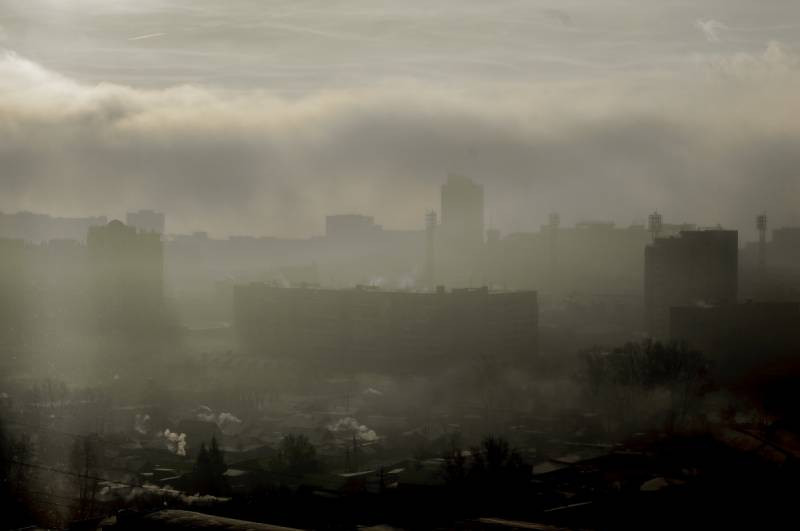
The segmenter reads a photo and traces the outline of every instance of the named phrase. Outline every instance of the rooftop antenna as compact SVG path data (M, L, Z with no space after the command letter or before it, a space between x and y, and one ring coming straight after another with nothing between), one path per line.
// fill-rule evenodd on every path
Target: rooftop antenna
M648 220L648 230L651 234L653 240L659 237L662 230L663 224L663 218L661 214L656 211L649 215Z

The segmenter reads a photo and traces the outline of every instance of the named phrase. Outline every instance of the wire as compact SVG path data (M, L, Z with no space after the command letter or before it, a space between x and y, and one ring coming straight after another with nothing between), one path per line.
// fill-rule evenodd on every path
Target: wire
M103 444L112 444L105 441L103 441L98 434L79 434L61 431L56 429L40 425L37 425L20 421L4 419L2 422L6 424L12 424L29 427L41 431L47 431L75 438L81 438L85 439L89 438L93 438L97 441Z
M44 465L40 465L11 459L7 459L4 461L11 463L30 468L66 475L83 479L88 479L110 483L116 485L121 485L133 488L141 488L150 491L155 491L168 492L172 494L180 493L180 491L173 489L155 487L151 486L145 487L145 485L128 483L123 481L118 481L91 475L74 472Z

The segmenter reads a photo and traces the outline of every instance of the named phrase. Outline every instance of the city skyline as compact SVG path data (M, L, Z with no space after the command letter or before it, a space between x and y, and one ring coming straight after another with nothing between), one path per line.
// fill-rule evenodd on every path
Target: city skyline
M200 223L189 225L190 229L183 232L168 230L157 230L165 237L202 234L208 238L221 239L242 237L251 238L295 240L313 239L326 236L329 230L326 226L329 218L344 217L368 218L377 230L405 232L424 232L426 227L424 215L418 224L410 226L386 226L368 212L339 212L323 214L320 218L320 229L303 234L282 235L268 232L236 233L213 232L205 229ZM89 216L59 216L46 212L33 212L26 210L0 212L0 216L20 216L47 217L57 224L64 221L100 224L113 220L118 220L133 226L138 226L130 223L131 215L145 213L160 215L165 218L160 221L169 224L169 213L145 208L131 211L119 216L101 214ZM741 244L757 241L759 232L755 220L766 212L762 211L758 215L754 214L750 224L743 226L726 226L719 223L699 223L691 219L675 219L667 216L666 220L670 225L692 227L700 230L721 228L735 230L742 234ZM574 228L593 225L610 225L617 229L636 228L647 230L647 218L653 211L643 212L627 222L609 218L601 219L588 219L579 216L560 224L560 228ZM490 216L485 217L484 240L489 232L497 230L499 237L537 232L548 228L552 214L560 216L559 211L551 211L546 214L542 220L531 225L509 230L501 230L489 222ZM769 216L768 240L774 230L795 228L790 224L786 224ZM15 236L15 229L10 228L6 237L29 239L22 236ZM425 213L433 212L440 216L440 209L430 208ZM85 237L68 237L67 239L83 240ZM32 240L46 242L47 238Z
M627 224L656 209L675 219L747 229L754 214L768 208L773 219L785 225L800 225L797 208L800 126L788 117L796 114L800 75L795 1L774 1L766 8L742 1L682 3L574 0L556 8L549 2L444 2L435 10L414 2L401 7L350 0L339 3L333 14L317 1L295 6L281 2L231 2L223 9L211 1L69 2L8 0L0 8L0 118L4 167L0 211L29 210L67 216L99 215L146 207L168 212L175 231L299 236L320 232L325 213L359 212L379 216L386 227L411 228L435 203L435 190L448 173L461 173L480 181L486 188L488 224L507 232L539 226L553 210L569 223L591 218Z
M0 0L0 529L313 529L376 530L780 528L793 519L800 445L800 305L800 0L48 0Z

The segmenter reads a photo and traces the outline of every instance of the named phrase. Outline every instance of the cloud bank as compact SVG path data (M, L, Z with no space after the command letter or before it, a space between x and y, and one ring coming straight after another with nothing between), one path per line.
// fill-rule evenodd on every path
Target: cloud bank
M669 72L649 72L586 80L556 81L477 81L468 87L398 78L346 89L319 90L294 99L259 90L226 90L190 85L153 89L77 81L9 51L0 54L0 211L30 210L65 215L102 214L121 217L128 208L156 208L168 212L168 231L208 230L216 234L304 236L321 232L326 213L359 212L374 215L379 223L396 228L421 228L425 208L438 207L438 187L449 172L463 173L487 185L487 221L506 231L530 229L545 221L549 211L559 211L566 222L588 219L611 219L623 224L642 219L656 208L668 219L751 228L753 215L765 209L778 224L800 223L793 200L800 191L800 124L793 117L798 116L800 80L797 54L777 43L770 43L762 53L701 56L692 66Z

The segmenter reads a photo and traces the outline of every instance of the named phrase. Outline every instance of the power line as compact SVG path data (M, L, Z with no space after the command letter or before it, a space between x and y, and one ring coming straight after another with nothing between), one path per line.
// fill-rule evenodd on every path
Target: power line
M146 486L139 484L134 484L123 481L118 481L91 475L74 472L44 465L40 465L11 459L7 459L4 461L11 463L30 468L66 475L83 479L89 479L97 481L110 483L116 485L121 485L133 488L141 488L150 491L159 491L168 492L173 494L182 492L172 489L150 486Z
M61 431L56 429L15 420L4 420L5 423L29 427L39 431L42 431L54 433L78 439L90 439L97 444L116 449L117 445L114 443L103 439L101 435L97 434L79 434ZM112 472L135 474L138 472L123 468L101 467L97 467L97 469Z
M105 444L112 444L101 439L99 434L80 434L62 431L53 428L15 420L4 419L3 422L7 424L13 424L32 428L37 430L50 432L75 438L95 438L96 441Z

